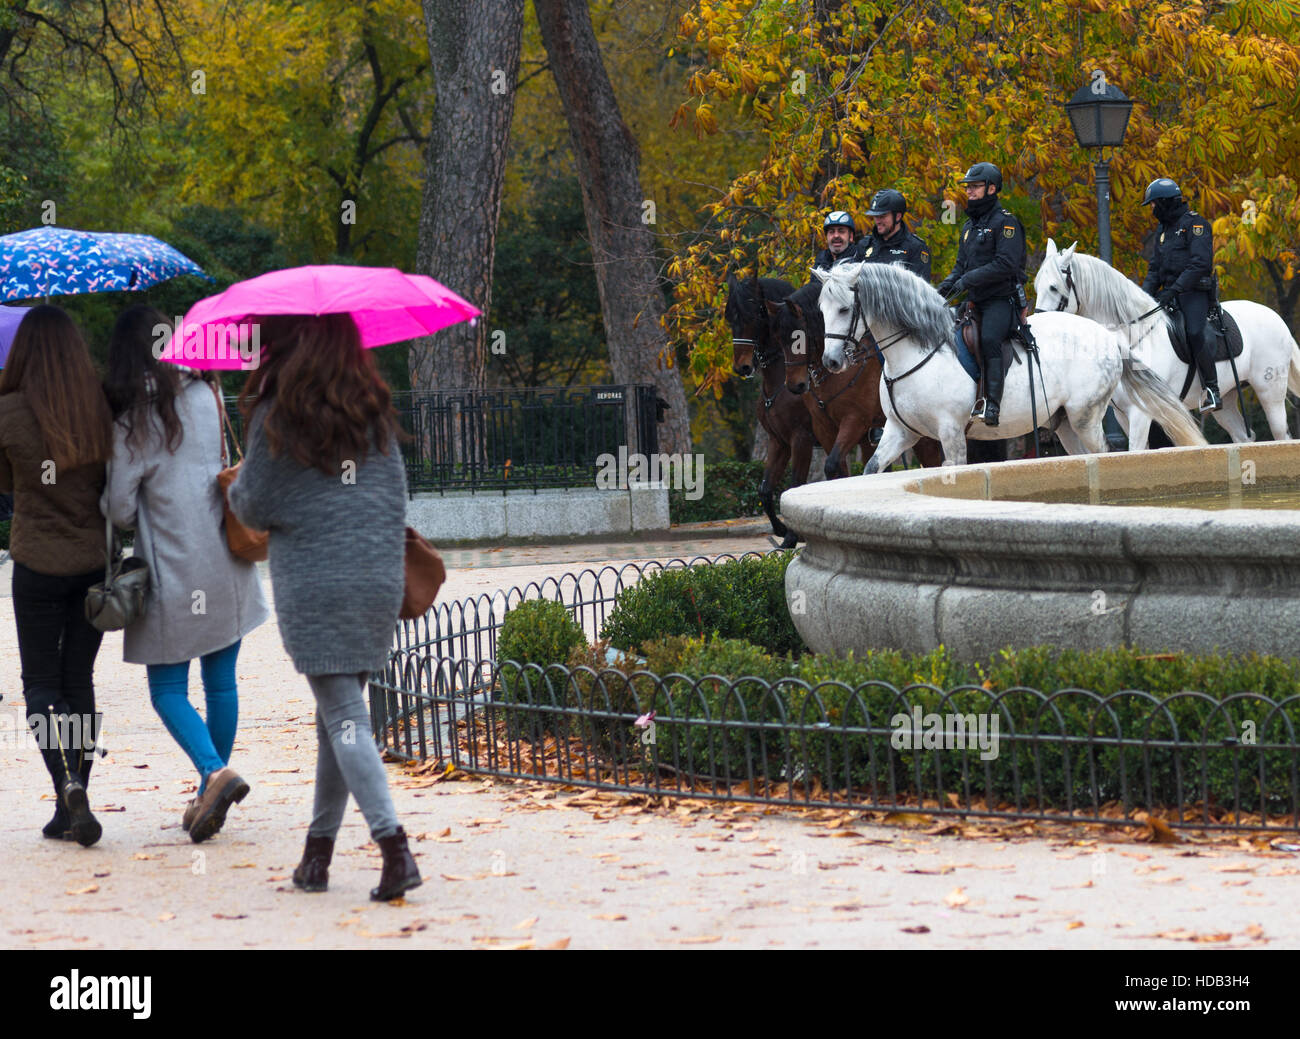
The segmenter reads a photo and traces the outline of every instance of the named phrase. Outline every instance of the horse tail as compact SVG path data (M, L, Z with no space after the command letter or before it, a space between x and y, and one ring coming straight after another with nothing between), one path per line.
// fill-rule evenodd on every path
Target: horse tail
M1288 389L1291 394L1300 396L1300 347L1292 337L1288 377Z
M1148 368L1125 356L1121 380L1127 390L1142 409L1163 427L1176 446L1206 446L1207 442L1185 407L1168 385Z

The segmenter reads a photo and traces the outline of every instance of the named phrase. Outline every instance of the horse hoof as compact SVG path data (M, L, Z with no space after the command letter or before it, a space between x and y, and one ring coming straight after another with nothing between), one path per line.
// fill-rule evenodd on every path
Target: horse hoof
M781 549L791 550L797 547L800 538L794 531L789 531L782 542L777 547Z

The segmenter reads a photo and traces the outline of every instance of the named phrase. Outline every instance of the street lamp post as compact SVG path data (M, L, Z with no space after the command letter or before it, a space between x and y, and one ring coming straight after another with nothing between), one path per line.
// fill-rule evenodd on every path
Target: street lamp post
M1097 150L1097 160L1094 165L1098 205L1099 241L1100 256L1107 263L1111 262L1109 162L1105 149L1115 149L1121 145L1126 131L1133 104L1118 88L1109 83L1101 70L1096 70L1084 85L1064 104L1080 147Z

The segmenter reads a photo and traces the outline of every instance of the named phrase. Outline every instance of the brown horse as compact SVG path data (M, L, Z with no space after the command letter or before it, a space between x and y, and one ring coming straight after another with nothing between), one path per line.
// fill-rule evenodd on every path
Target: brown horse
M767 303L773 333L783 353L787 389L797 396L801 396L813 420L818 439L824 443L828 431L833 429L832 446L827 449L825 472L828 479L847 475L848 457L856 444L862 444L864 463L875 451L868 437L870 429L883 426L886 420L879 402L881 365L876 356L866 356L839 373L831 374L820 365L824 346L821 315L817 303L822 284L814 280L783 300ZM941 466L944 454L938 441L923 437L912 449L924 467Z
M800 538L777 518L774 504L775 492L793 458L793 467L790 488L806 483L813 445L813 427L807 409L787 388L783 353L778 343L772 338L765 302L782 298L795 291L789 283L775 279L753 279L739 283L733 275L728 277L728 298L724 313L733 337L733 370L743 378L752 378L756 364L762 375L762 387L757 409L758 420L770 437L764 472L759 489L759 498L775 534L782 539L781 548L794 548Z

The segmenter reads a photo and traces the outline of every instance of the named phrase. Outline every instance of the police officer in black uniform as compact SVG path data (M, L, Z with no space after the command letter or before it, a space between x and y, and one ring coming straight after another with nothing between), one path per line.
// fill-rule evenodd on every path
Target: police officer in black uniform
M965 184L968 202L955 268L937 289L949 300L965 290L976 307L984 366L986 397L977 401L971 415L991 427L998 425L1004 377L1003 341L1018 327L1023 283L1027 280L1025 235L1020 220L1000 205L1001 173L992 163L976 162L959 183Z
M1222 407L1215 363L1206 342L1205 330L1213 275L1213 252L1212 231L1206 219L1190 209L1177 184L1167 177L1153 180L1146 190L1142 205L1151 205L1161 228L1142 288L1163 306L1171 309L1175 306L1182 311L1189 351L1194 359L1205 391L1200 407L1201 411L1217 411Z
M873 232L862 241L864 260L868 262L889 263L900 262L908 270L927 281L931 280L930 252L925 242L910 230L904 218L907 208L906 200L898 190L884 189L877 192L866 215L874 219Z
M857 240L857 230L851 214L844 211L833 211L826 217L823 228L828 247L817 254L814 263L815 268L829 270L840 263L859 262L863 259L861 242Z

